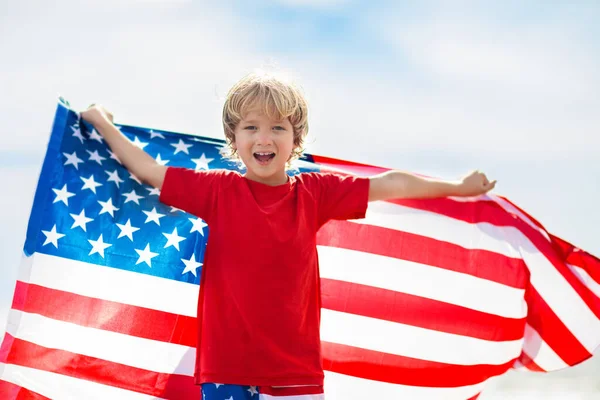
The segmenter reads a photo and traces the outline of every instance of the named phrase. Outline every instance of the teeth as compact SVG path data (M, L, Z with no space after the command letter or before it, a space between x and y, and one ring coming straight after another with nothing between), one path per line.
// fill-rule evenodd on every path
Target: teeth
M260 152L256 152L255 154L265 156L270 155L275 153L270 152L264 153Z

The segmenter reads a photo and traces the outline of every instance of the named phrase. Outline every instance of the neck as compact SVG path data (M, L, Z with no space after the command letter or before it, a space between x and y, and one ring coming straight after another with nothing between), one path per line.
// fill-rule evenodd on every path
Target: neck
M285 171L268 177L260 177L248 171L244 175L244 177L250 180L270 186L275 186L282 185L288 182L289 177Z

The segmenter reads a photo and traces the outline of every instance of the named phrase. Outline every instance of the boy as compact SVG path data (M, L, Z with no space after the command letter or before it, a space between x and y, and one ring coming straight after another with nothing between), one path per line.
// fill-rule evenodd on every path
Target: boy
M197 171L163 166L133 144L114 127L111 114L100 106L91 106L80 115L94 126L129 171L150 185L161 190L160 201L194 214L207 222L212 230L202 270L198 310L199 323L195 375L196 383L202 385L203 399L211 400L223 382L234 400L252 398L257 394L304 395L303 399L323 399L323 372L321 362L319 329L320 301L316 232L327 220L364 218L369 201L399 198L420 198L481 195L496 186L481 173L475 171L459 182L448 182L425 178L398 171L391 171L368 178L320 173L306 173L291 177L285 171L290 162L301 154L304 139L308 131L308 105L298 87L272 76L251 74L245 77L230 90L223 108L223 126L231 157L240 159L247 170L244 174L227 170Z

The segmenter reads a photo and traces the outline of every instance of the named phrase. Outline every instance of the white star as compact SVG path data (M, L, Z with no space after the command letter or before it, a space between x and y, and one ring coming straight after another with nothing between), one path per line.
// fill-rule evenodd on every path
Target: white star
M151 211L143 211L147 216L145 223L151 222L155 222L156 224L160 226L160 221L158 220L166 215L158 213L157 214L155 206Z
M82 144L85 139L82 134L80 128L78 124L71 126L71 128L73 131L73 136L79 139L81 142Z
M66 183L65 183L62 189L58 190L59 189L52 188L52 189L56 195L56 196L53 202L54 203L61 201L66 205L68 206L68 198L69 198L76 195L75 194L67 191L67 187Z
M131 173L130 174L130 179L134 180L135 181L139 184L141 185L142 183L140 179Z
M108 243L103 242L103 238L101 233L97 241L92 240L88 240L88 242L92 245L92 249L90 251L89 255L96 253L100 254L103 259L104 257L104 250L109 247L113 245Z
M100 215L104 213L109 213L113 218L114 216L114 211L118 211L120 209L115 207L112 203L112 199L110 196L106 202L100 201L97 203L101 204L102 208L98 215Z
M133 144L137 147L141 149L143 149L149 144L146 142L141 142L137 136L135 136L133 142Z
M156 158L156 162L160 164L161 165L165 166L170 160L163 160L161 157L160 153L159 153Z
M109 154L111 159L115 160L116 161L120 164L121 164L121 162L117 156L110 150L107 149L107 151Z
M190 233L196 231L200 232L201 235L204 236L203 228L207 226L209 226L200 218L188 218L192 223L193 225L190 231Z
M185 144L182 139L179 139L179 142L176 144L171 144L171 146L175 147L175 151L174 154L176 154L181 151L189 155L189 153L188 149L193 146L190 144Z
M113 172L105 171L108 176L110 177L107 179L107 183L109 181L113 181L116 185L118 188L120 183L124 182L125 181L121 179L118 174L118 170L116 168Z
M67 162L66 160L63 166L72 165L77 169L78 169L78 165L79 163L83 163L84 161L78 158L76 152L71 153L73 154L63 153L63 155L67 158Z
M52 229L51 231L46 231L42 230L42 232L46 237L46 239L42 246L44 246L49 243L52 243L57 249L58 247L58 239L60 239L66 235L59 233L57 233L56 228L56 224L55 224Z
M98 151L96 150L92 152L88 150L86 150L89 154L90 155L89 160L91 161L95 161L100 165L102 165L102 161L107 159L104 157L99 155Z
M171 207L170 213L171 212L176 212L181 211L179 212L184 212L184 211L176 207L172 206Z
M134 250L138 253L139 257L136 263L136 265L140 263L145 262L150 268L151 266L151 260L152 258L157 256L159 254L150 251L150 247L148 243L144 250L140 250L136 249Z
M82 175L80 178L84 183L84 184L80 190L89 189L95 194L96 194L96 188L103 185L103 184L95 182L93 175L89 175L91 176L88 178L84 178Z
M95 129L92 129L92 131L89 136L90 139L98 141L100 143L102 143L102 138Z
M231 397L230 395L230 398L224 400L234 400L232 395Z
M156 137L158 137L164 139L166 138L160 133L157 133L152 130L150 130L150 139L152 139Z
M225 384L218 383L214 383L214 384L216 387L216 389L220 388L218 387L223 385Z
M125 203L132 201L139 205L139 199L145 198L142 196L138 196L134 189L131 192L122 194L126 197L126 198L124 202Z
M118 237L119 238L126 236L133 242L133 233L139 230L140 228L135 227L130 224L130 220L129 218L125 225L121 224L116 224L121 231Z
M207 170L209 169L208 163L214 160L213 158L207 158L203 152L200 158L195 159L191 159L196 165L195 171L196 170L204 169Z
M173 232L171 234L165 233L162 234L168 239L166 244L165 244L164 248L166 248L170 246L174 246L177 250L180 250L179 245L180 242L186 239L185 237L179 236L177 232L177 228L174 228Z
M160 196L160 190L157 188L152 187L150 188L145 188L149 191L149 195L155 195Z
M256 386L250 386L250 388L246 390L250 392L252 398L255 395L253 394L258 394L258 392L256 388Z
M86 230L86 224L94 220L85 216L85 211L83 208L81 212L79 215L75 214L70 214L70 216L74 218L74 221L72 227L71 225L71 229L78 227L81 227L85 232Z
M189 260L183 259L180 260L185 264L185 267L182 273L182 275L188 272L191 272L196 278L197 276L196 269L201 266L203 265L203 264L196 261L194 256L196 255L192 254ZM219 385L220 384L215 384L215 385Z

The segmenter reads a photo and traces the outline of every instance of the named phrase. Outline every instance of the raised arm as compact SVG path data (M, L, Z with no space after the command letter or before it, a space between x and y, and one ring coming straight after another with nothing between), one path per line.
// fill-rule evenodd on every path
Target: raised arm
M100 133L116 156L131 173L144 182L156 188L160 189L163 183L167 167L160 164L146 152L136 146L113 125L113 115L100 105L93 105L81 113L81 117L86 121L92 124L96 130Z
M459 181L444 181L432 178L421 177L410 173L399 171L389 171L370 178L369 201L386 200L398 198L434 198L452 196L475 196L486 193L495 187L496 181L490 182L484 174L478 171L474 171Z

